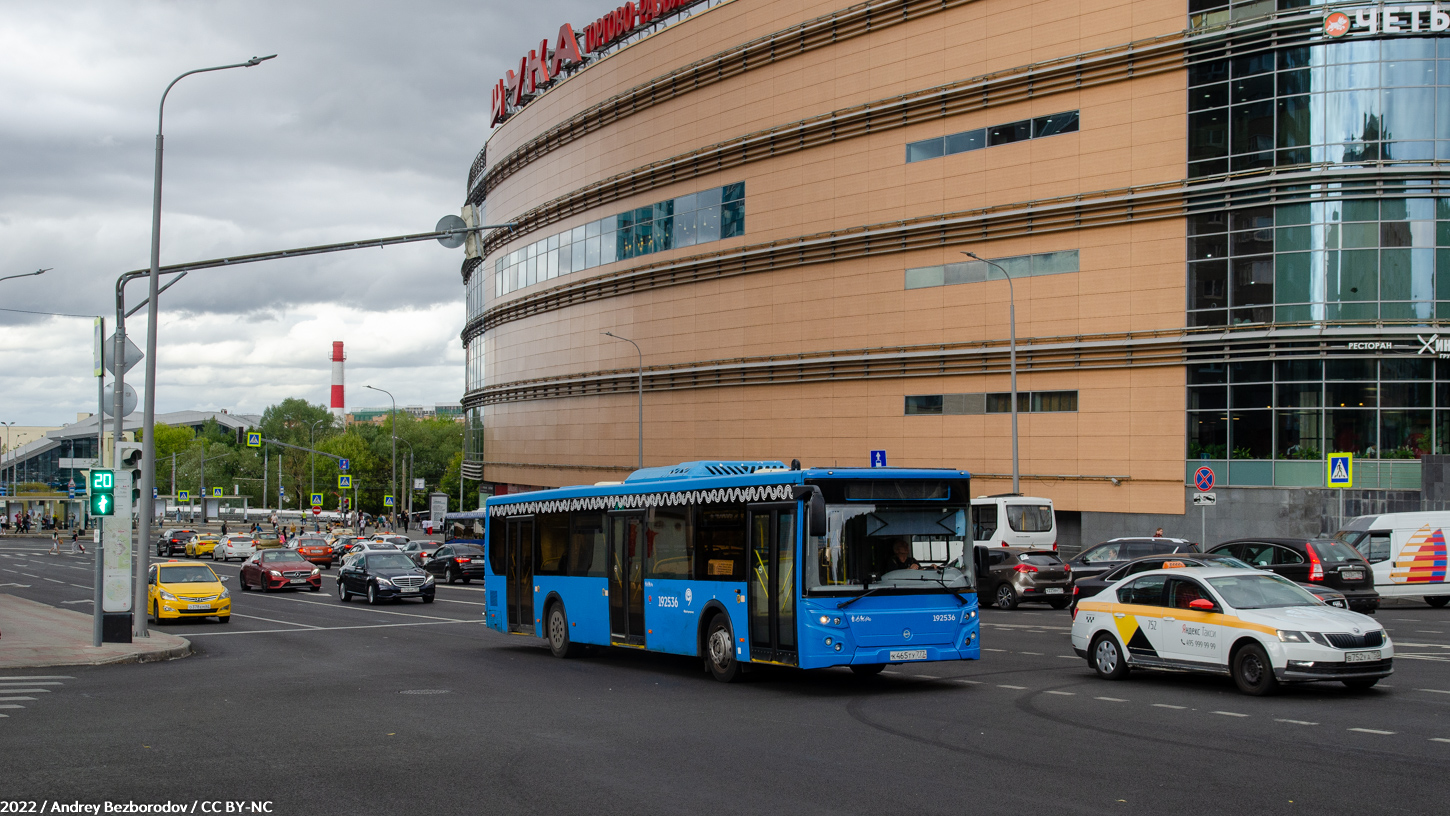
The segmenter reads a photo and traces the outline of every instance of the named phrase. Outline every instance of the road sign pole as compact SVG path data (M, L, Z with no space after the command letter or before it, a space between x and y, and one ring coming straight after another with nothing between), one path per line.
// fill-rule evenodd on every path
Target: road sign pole
M1206 512L1207 504L1201 506L1201 526L1200 547L1207 547L1206 528Z

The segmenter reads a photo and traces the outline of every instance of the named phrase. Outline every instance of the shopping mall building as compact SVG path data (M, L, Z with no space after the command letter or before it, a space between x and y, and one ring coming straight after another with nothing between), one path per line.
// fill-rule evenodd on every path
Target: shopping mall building
M1065 544L1161 527L1197 539L1201 523L1192 476L1204 464L1215 470L1217 505L1206 512L1210 540L1246 532L1314 534L1337 523L1340 492L1324 490L1326 453L1353 453L1355 479L1346 510L1417 509L1443 482L1435 455L1450 451L1450 6L1310 6L1305 0L1012 2L1008 0L881 0L844 6L830 0L643 0L517 44L518 65L493 85L493 128L469 175L465 218L513 225L472 241L462 272L466 287L468 473L504 490L620 479L636 463L637 369L642 363L644 464L701 459L799 459L808 465L867 465L869 450L886 450L891 465L967 468L979 495L1010 490L1009 305L1015 300L1022 492L1054 499Z

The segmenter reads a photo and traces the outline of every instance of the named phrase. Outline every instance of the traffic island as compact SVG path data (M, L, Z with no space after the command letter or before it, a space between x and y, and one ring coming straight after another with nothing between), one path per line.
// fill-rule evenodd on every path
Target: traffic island
M191 644L187 639L152 630L149 638L141 638L132 643L108 643L98 647L92 646L92 617L88 614L58 608L10 595L0 594L0 669L9 669L72 665L97 665L159 661L179 658L191 655Z

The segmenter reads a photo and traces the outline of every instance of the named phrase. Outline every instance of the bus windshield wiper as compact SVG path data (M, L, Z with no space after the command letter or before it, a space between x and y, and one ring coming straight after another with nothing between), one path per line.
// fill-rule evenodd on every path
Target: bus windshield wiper
M880 591L884 587L878 586L879 587L867 589L861 594L838 604L836 609L844 609L859 600Z

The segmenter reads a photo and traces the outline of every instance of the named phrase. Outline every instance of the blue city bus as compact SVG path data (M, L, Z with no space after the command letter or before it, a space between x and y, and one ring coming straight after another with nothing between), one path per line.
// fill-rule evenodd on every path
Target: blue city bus
M698 657L716 679L730 683L757 663L813 669L845 665L860 674L874 674L893 663L979 659L980 649L973 562L968 523L970 474L955 470L883 468L788 468L779 461L702 461L636 471L623 481L491 497L480 512L448 515L451 521L485 526L487 625L496 631L544 638L557 657L575 656L582 644L631 648Z

